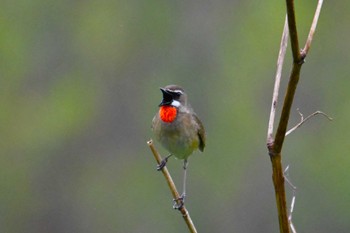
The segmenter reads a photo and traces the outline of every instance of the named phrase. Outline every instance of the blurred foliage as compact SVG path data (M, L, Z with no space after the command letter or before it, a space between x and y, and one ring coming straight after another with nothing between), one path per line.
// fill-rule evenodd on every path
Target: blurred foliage
M285 14L284 2L278 1L147 1L64 1L14 1L0 2L0 177L0 232L186 232L186 227L180 215L172 209L171 196L162 176L155 171L155 162L145 142L152 136L150 125L162 96L158 87L173 83L181 85L187 90L193 107L204 123L207 131L207 148L203 154L197 153L190 158L187 206L199 232L278 232L270 163L265 145L267 125L275 71L275 66ZM343 30L349 21L350 4L346 0L330 3L325 2L310 53L304 66L293 109L299 108L306 116L319 109L334 117L333 123L318 116L287 137L283 151L284 166L290 165L289 177L298 188L293 220L298 231L345 232L349 229L350 206L349 143L349 124L350 110L346 101L350 96L348 89L349 30ZM297 21L301 46L305 42L316 5L315 1L296 2ZM167 164L176 183L181 187L182 175L181 162L173 159ZM291 58L288 51L284 73L282 88L287 84ZM296 111L292 111L290 126L299 122L299 116ZM290 201L292 191L287 188ZM167 152L157 145L162 154Z

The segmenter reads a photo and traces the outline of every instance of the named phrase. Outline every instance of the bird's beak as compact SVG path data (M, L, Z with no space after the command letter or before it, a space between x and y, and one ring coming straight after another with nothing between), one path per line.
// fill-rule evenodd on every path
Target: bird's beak
M161 90L163 94L163 98L161 104L160 102L159 106L170 105L171 105L171 104L173 100L173 98L170 92L163 88L160 88L160 90Z

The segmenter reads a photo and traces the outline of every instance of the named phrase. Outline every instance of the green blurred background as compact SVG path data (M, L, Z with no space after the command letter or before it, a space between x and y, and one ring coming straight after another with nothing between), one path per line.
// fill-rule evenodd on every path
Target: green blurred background
M285 1L159 1L110 0L94 1L66 1L19 0L0 2L0 13L0 232L10 233L67 232L83 233L132 232L188 232L179 213L172 209L172 198L162 175L156 171L155 161L146 143L152 136L150 125L161 98L159 87L174 83L183 86L189 94L190 101L207 129L207 148L203 154L196 153L189 160L187 207L199 232L279 232L271 173L271 167L265 144L276 63L285 12ZM305 116L320 109L335 118L332 123L320 116L314 118L287 138L283 150L283 167L290 165L289 176L297 190L293 221L299 232L347 232L350 227L350 156L350 114L349 43L350 1L325 1L311 50L302 69L302 75L291 114L290 127L299 122L298 107ZM296 1L296 7L300 41L304 45L317 1ZM182 179L182 162L172 159L168 166L180 190ZM286 86L291 61L289 47L281 89ZM287 186L288 202L293 191ZM165 151L156 143L157 148L165 155Z

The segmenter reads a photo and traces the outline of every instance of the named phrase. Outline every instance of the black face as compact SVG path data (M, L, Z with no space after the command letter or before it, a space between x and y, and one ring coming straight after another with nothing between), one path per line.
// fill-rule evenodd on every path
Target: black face
M180 97L182 92L180 91L173 91L168 89L160 88L163 94L163 98L161 104L160 102L159 106L170 105L171 105L172 101L175 100L179 100Z

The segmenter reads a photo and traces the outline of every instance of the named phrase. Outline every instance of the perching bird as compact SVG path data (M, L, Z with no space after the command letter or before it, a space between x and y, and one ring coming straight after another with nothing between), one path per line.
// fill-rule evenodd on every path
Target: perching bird
M183 192L180 198L182 204L180 205L174 204L174 208L178 209L182 207L186 193L186 171L188 163L188 157L192 154L194 150L198 149L202 152L204 150L206 137L203 125L192 109L187 101L187 95L181 87L176 85L169 85L161 89L163 96L162 102L159 105L159 110L153 119L152 123L152 127L155 137L170 154L162 160L161 164L157 166L157 170L161 170L166 164L170 156L174 155L176 158L185 160L183 166L184 171Z

